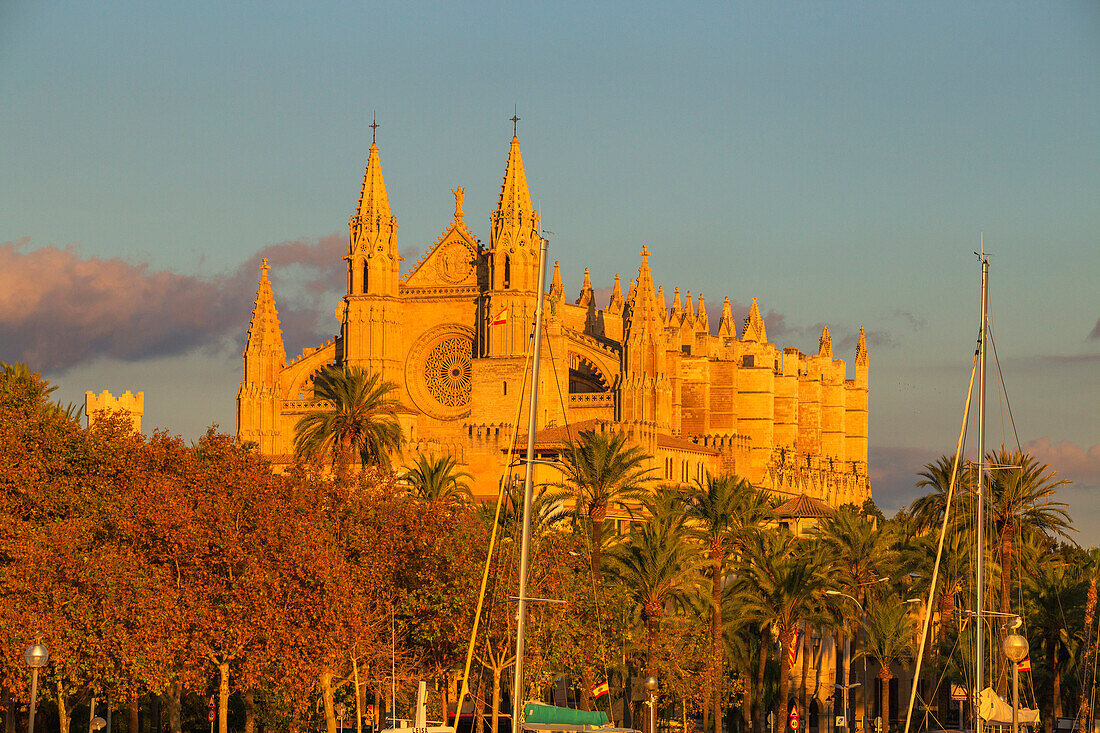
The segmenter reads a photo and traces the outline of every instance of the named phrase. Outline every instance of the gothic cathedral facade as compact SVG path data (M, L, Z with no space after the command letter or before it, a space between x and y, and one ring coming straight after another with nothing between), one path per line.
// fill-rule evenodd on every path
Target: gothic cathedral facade
M390 207L377 144L371 145L357 211L350 219L346 267L346 294L336 307L340 334L287 360L267 264L263 265L243 358L243 375L237 399L237 436L242 441L254 441L279 471L292 461L296 421L313 408L312 378L327 364L362 368L396 384L406 445L396 464L411 463L417 454L450 455L474 478L475 496L495 495L498 480L514 460L514 445L525 446L529 365L528 357L538 295L539 215L532 205L518 139L513 137L486 248L464 222L463 189L456 188L454 218L409 272L403 275L396 237L397 220ZM542 367L538 382L538 450L546 456L583 430L623 432L650 455L656 479L687 483L710 473L733 472L779 495L807 494L834 505L868 499L868 353L862 329L855 355L854 378L847 378L845 361L834 358L828 329L823 330L816 355L771 344L755 298L739 330L726 297L716 328L712 330L703 299L675 289L670 308L662 287L655 286L645 246L637 272L624 291L617 274L607 303L597 303L587 268L578 298L567 299L557 263L545 301Z

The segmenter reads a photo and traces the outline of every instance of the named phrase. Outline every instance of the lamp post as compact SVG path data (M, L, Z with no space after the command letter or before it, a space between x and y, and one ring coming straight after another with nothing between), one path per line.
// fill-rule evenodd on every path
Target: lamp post
M650 724L649 733L656 733L655 700L658 687L658 681L656 677L652 676L648 676L644 682L644 686L649 695L648 703L650 708Z
M1011 625L1013 633L1006 636L1002 644L1002 648L1005 654L1012 663L1013 697L1012 706L1012 733L1018 733L1018 721L1019 699L1018 690L1019 676L1018 663L1028 656L1029 646L1027 639L1014 631L1023 623L1018 616Z
M866 641L865 639L863 659L863 729L867 729L868 705L868 672L866 648ZM849 599L856 605L860 612L860 622L866 636L865 612L863 606L855 597L837 590L826 590L825 595L843 597ZM859 584L855 587L862 587L889 581L889 576L877 577L873 576L872 580ZM847 696L847 688L844 695ZM846 724L846 730L850 729Z
M44 645L36 643L25 650L24 658L27 665L32 671L32 683L29 714L28 733L34 733L38 676L39 669L45 667L49 660L49 651Z

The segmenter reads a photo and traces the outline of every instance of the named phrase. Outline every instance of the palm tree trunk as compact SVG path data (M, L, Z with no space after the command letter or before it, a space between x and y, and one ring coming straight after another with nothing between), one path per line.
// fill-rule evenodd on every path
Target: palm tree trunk
M721 702L722 698L721 681L724 668L723 660L721 590L723 575L724 558L720 547L715 548L712 543L711 554L712 630L712 672L711 679L712 691L712 714L714 718L714 733L722 733Z
M780 632L779 639L780 669L779 692L779 699L776 705L775 716L777 728L782 729L786 727L787 721L786 717L790 687L790 660L788 648L793 634L792 630L786 629Z
M741 675L743 682L744 690L741 713L743 726L742 733L747 733L751 728L753 720L752 716L753 702L753 682L751 674L746 672Z
M754 733L763 733L765 716L764 703L764 681L770 634L768 625L761 630L760 645L756 683L756 688L758 692L758 698L754 721Z
M590 552L592 575L595 583L599 584L601 577L601 563L602 541L603 523L606 518L607 511L605 507L596 506L589 509L589 518L592 546Z
M882 720L882 731L886 732L889 731L890 712L890 705L889 694L890 682L893 677L889 664L884 663L881 668L879 675L881 682L880 701L880 705Z
M1055 645L1054 652L1053 678L1052 689L1053 713L1052 717L1056 720L1062 716L1061 685L1061 671L1059 667L1059 660L1058 647Z
M1086 603L1085 620L1085 641L1086 645L1084 663L1085 668L1084 685L1080 705L1081 709L1080 718L1087 724L1090 719L1090 696L1088 692L1092 687L1093 665L1092 661L1095 657L1097 640L1093 635L1092 629L1097 603L1097 591L1096 568L1092 567Z
M807 679L809 675L809 663L812 652L812 647L807 646L809 631L808 627L804 627L802 636L801 649L802 656L801 677L799 696L799 705L800 715L808 728L809 718L807 700Z

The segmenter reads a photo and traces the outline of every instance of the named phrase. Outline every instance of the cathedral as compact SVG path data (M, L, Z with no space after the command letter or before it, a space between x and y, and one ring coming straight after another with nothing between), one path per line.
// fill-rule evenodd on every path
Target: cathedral
M487 247L464 221L463 188L456 188L453 218L415 264L404 272L397 242L397 219L389 203L377 143L371 144L357 209L350 219L346 264L346 293L334 309L341 333L287 360L266 260L262 268L243 358L243 375L237 398L237 433L239 440L255 442L279 471L291 463L296 421L312 408L312 379L326 364L360 367L398 385L399 416L406 442L396 465L412 463L418 454L449 455L472 476L475 496L495 495L498 482L525 448L530 374L529 354L539 288L540 214L533 208L518 138L513 135L496 209L491 213ZM827 327L815 355L771 344L755 298L739 329L727 298L713 328L702 299L674 288L670 306L663 287L655 284L644 245L636 273L625 285L616 274L607 303L597 301L587 268L577 298L567 297L557 263L545 298L541 369L538 377L536 449L551 458L566 440L586 430L621 432L650 456L654 477L666 483L688 483L711 473L733 472L780 496L807 495L833 505L868 499L868 353L862 329L856 350L854 378L848 378L846 363L834 357Z

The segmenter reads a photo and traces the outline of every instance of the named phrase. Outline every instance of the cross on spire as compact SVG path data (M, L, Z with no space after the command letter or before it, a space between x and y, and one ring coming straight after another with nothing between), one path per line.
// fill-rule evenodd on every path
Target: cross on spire
M516 137L517 135L517 123L522 119L518 117L518 107L514 107L514 116L509 120L513 121L513 136Z
M368 126L372 129L372 144L375 144L376 140L376 131L379 126L376 121L376 114L372 114L372 124Z

